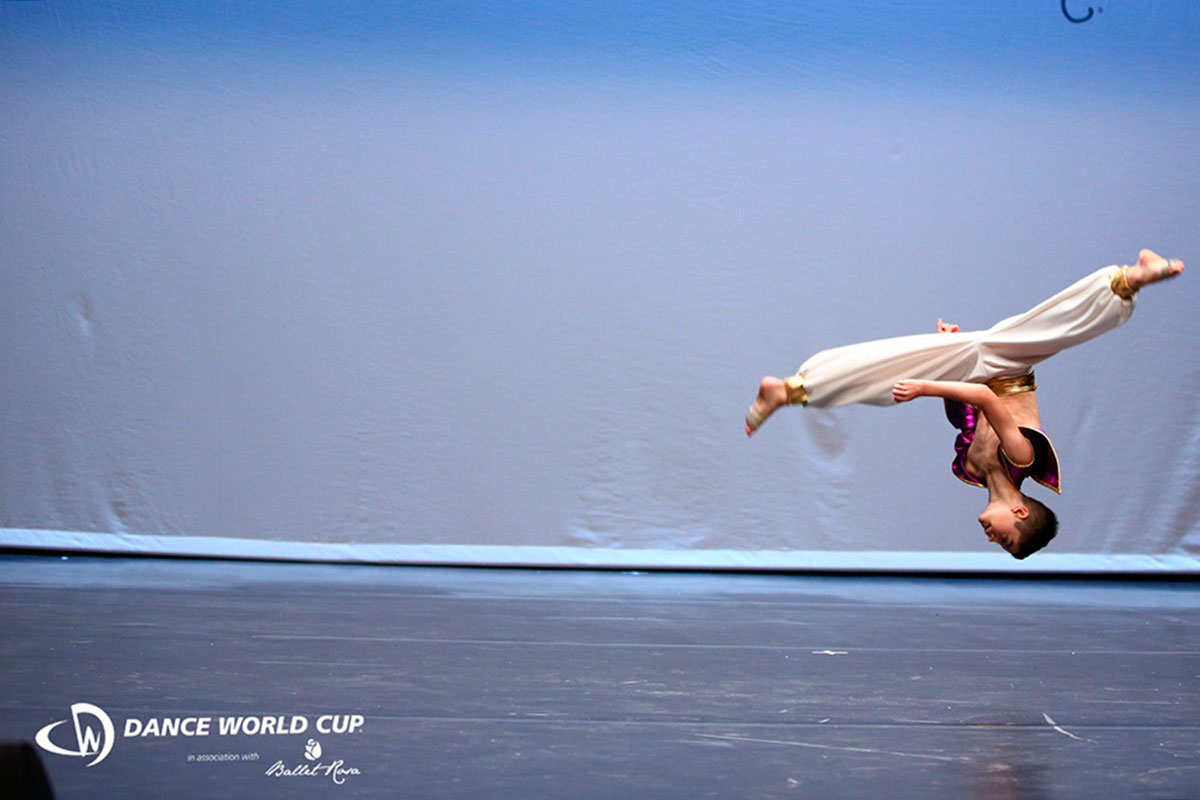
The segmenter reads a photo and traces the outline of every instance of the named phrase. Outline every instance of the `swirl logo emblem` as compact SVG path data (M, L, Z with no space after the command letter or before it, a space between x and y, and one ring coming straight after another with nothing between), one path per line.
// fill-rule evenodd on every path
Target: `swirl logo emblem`
M1078 24L1084 23L1092 19L1097 12L1103 12L1103 8L1095 8L1088 6L1087 13L1081 16L1074 16L1068 11L1067 4L1067 0L1061 0L1061 10L1066 19L1073 23Z
M87 766L93 766L102 761L111 751L115 737L113 724L109 716L100 707L87 703L76 703L71 706L71 719L58 721L45 726L36 735L35 740L40 747L49 752L61 755L83 757L96 756ZM72 722L75 734L75 751L61 746L50 739L52 732L61 726L66 725L68 721ZM101 725L99 731L85 722L84 717L91 717ZM64 736L60 733L57 737L61 743Z

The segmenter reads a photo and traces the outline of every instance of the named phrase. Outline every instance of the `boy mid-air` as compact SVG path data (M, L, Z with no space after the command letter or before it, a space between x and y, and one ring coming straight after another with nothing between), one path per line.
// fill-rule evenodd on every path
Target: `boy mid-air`
M987 537L1020 560L1044 547L1056 534L1058 520L1048 507L1020 491L1024 479L1031 478L1056 492L1061 492L1058 459L1050 439L1041 426L1032 366L1062 350L1082 343L1127 322L1134 308L1136 292L1143 286L1180 274L1185 264L1143 249L1135 266L1100 268L1025 313L1004 319L987 330L967 332L939 320L937 333L898 337L824 350L811 356L791 378L765 377L746 418L746 433L751 436L774 411L784 405L830 407L855 403L890 405L925 396L944 398L947 417L958 430L952 472L964 482L988 490L988 502L978 519Z

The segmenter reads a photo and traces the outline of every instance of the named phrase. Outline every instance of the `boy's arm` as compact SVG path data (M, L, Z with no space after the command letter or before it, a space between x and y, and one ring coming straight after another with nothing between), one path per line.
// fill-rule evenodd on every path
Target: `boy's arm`
M1005 453L1014 464L1030 464L1034 458L1034 447L1018 427L1009 411L990 388L982 384L948 381L923 381L907 380L897 382L893 388L893 399L898 403L908 401L920 396L936 396L977 406L986 417L999 438Z

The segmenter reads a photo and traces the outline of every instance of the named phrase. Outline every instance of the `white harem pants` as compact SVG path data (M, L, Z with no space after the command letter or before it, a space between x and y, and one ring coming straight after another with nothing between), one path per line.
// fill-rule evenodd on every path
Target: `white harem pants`
M962 381L980 383L996 378L1020 376L1029 372L1032 366L1067 348L1078 345L1125 323L1134 311L1135 299L1118 296L1112 282L1120 268L1111 266L1097 270L1024 313L1004 319L985 331L919 334L848 345L818 352L799 368L809 406L828 407L850 404L893 405L892 390L894 382L904 379Z

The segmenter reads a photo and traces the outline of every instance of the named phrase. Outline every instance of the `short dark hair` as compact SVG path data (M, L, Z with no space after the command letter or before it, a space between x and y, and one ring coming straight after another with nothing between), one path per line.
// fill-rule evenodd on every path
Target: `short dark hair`
M1019 534L1018 546L1013 554L1016 559L1023 559L1043 548L1056 536L1058 525L1057 517L1053 511L1038 500L1025 496L1023 500L1030 513L1026 519L1016 521L1016 528Z

